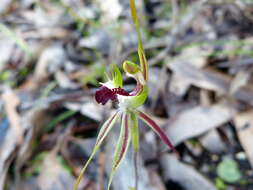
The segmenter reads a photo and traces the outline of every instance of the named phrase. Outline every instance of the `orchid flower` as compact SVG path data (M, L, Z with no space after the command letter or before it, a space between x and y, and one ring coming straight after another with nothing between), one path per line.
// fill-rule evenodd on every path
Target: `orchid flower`
M138 51L140 66L130 61L125 61L123 64L123 69L127 76L134 78L136 82L136 86L133 91L129 92L123 89L123 81L121 73L119 69L116 65L112 65L111 68L112 77L107 76L108 81L104 83L100 83L101 87L96 91L95 98L98 103L104 105L110 100L115 102L119 105L117 111L104 123L99 132L94 149L85 165L81 171L74 188L76 190L87 167L103 142L105 138L118 120L121 120L121 127L112 165L112 170L108 185L108 190L109 190L114 175L117 169L124 158L128 149L130 141L135 152L138 152L139 148L139 138L138 119L143 120L161 139L169 148L176 152L174 147L164 132L149 116L138 109L141 105L143 105L148 95L148 88L147 84L148 76L148 65L142 43L141 38L137 13L135 5L135 0L129 0L130 2L131 12L132 18L136 28L138 36Z

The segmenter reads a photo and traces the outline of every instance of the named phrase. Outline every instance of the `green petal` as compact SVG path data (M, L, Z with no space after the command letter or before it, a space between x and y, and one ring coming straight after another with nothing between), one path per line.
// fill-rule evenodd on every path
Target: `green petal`
M116 151L115 152L114 157L111 174L110 175L108 186L108 190L109 190L112 182L112 180L114 176L116 171L120 164L124 159L129 146L129 144L131 137L129 133L129 116L127 113L123 113L122 120L122 122L120 134L116 147Z
M120 114L121 113L117 112L114 114L104 123L99 132L96 143L96 146L100 146L104 139L112 128L117 120L118 120Z
M92 153L85 165L82 169L80 173L80 174L77 179L74 187L73 190L77 190L83 176L89 164L93 158L100 147L104 139L107 135L110 130L111 130L115 123L118 119L119 115L119 112L117 112L111 116L104 124L100 130L95 146L93 149Z
M121 87L122 89L123 81L122 76L120 71L118 67L114 64L111 64L110 67L112 75L112 79L114 84L116 87Z
M130 115L129 121L131 133L132 145L135 152L138 152L139 148L139 134L138 121L136 116L135 113L131 112Z

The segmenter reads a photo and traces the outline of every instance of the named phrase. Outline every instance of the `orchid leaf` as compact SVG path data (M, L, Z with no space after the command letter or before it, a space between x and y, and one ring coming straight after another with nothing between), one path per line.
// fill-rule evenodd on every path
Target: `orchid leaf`
M110 65L111 69L112 77L113 82L116 87L121 87L121 89L123 85L123 81L121 73L118 67L116 66L118 65L112 64Z
M104 124L100 130L95 146L93 149L92 153L89 158L85 165L82 169L80 173L80 174L77 179L73 190L77 190L83 176L89 164L93 158L100 147L104 139L107 135L108 133L112 128L117 120L119 116L119 112L117 112L111 116Z
M132 145L135 152L138 152L139 148L139 134L138 121L136 116L132 111L130 114L129 122L130 126L131 134Z
M149 116L140 111L135 112L138 114L139 118L143 120L150 128L151 126L151 129L157 133L157 134L166 145L174 152L178 155L178 153L165 133Z
M108 190L109 190L115 173L121 162L125 157L127 150L129 146L129 144L131 137L129 134L129 114L127 113L123 113L122 120L122 124L119 138L117 143L115 152L114 157L112 168L112 171L110 175L108 186Z
M135 0L130 0L130 4L132 19L135 24L137 33L138 33L138 52L141 68L142 73L145 80L146 82L148 79L148 65L147 61L143 47L142 40L141 41L141 36L139 28L139 24L137 12L135 4Z

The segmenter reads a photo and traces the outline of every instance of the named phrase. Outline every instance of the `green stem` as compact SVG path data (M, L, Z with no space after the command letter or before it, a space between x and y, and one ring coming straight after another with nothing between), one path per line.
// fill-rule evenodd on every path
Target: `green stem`
M134 166L135 180L135 190L138 190L138 183L139 179L138 170L138 152L134 151L134 159L133 157L134 161Z

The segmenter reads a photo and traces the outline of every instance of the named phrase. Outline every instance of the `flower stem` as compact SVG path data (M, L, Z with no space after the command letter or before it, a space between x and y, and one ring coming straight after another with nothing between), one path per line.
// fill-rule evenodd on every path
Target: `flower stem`
M134 151L134 156L133 154L134 159L133 157L134 162L134 166L135 180L135 190L138 190L138 183L139 179L138 170L138 152L136 151Z

